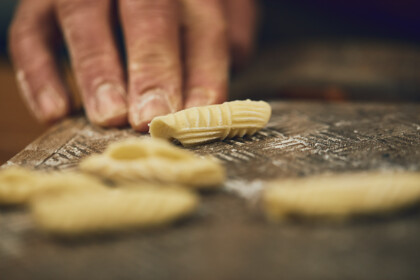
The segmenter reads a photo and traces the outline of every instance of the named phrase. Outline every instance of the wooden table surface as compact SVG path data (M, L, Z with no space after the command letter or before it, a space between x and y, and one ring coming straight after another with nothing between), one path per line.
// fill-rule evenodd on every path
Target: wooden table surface
M286 279L420 279L420 212L417 208L390 216L358 219L338 224L292 221L278 225L268 225L259 212L258 197L264 181L271 178L304 176L328 172L341 173L359 170L420 170L420 104L329 103L303 102L272 102L273 115L267 127L253 137L225 141L192 148L197 154L211 154L223 160L228 172L228 180L222 192L202 194L202 207L196 216L171 228L152 232L136 232L71 241L53 239L36 231L28 214L22 209L0 207L0 279ZM137 134L129 129L103 129L91 126L83 117L75 117L57 125L9 161L6 165L22 165L46 170L75 168L79 160L92 153L101 152L109 142Z

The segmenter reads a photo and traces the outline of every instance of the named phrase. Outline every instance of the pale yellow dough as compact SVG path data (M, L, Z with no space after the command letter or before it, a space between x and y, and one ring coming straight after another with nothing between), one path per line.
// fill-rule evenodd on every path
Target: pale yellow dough
M144 138L129 139L116 143L110 145L103 154L91 156L81 162L79 168L83 171L110 179L116 181L128 182L139 181L147 181L165 183L175 183L198 188L219 187L225 180L225 171L222 165L215 159L211 157L199 157L193 153L177 147L161 139L153 139L144 137Z
M19 167L11 167L0 171L0 204L21 204L29 202L35 196L48 193L52 193L90 189L101 189L106 187L101 182L101 181L93 177L83 174L71 172L41 172Z
M198 205L198 196L186 189L176 188L154 188L150 187L128 188L123 188L72 193L67 193L57 196L43 196L32 201L31 210L37 224L44 231L58 235L76 235L107 232L135 228L150 228L165 225L192 213Z
M361 173L325 176L313 176L300 179L278 180L268 183L262 197L262 205L269 220L275 221L282 220L290 216L343 218L355 215L392 211L414 204L420 200L420 173L400 172L402 173Z
M150 133L153 138L175 139L185 146L195 145L228 138L232 138L237 136L242 137L246 135L251 135L264 127L270 119L271 113L271 108L269 104L263 101L256 101L246 100L244 101L238 101L226 102L220 105L214 105L191 108L167 115L154 118L150 124Z

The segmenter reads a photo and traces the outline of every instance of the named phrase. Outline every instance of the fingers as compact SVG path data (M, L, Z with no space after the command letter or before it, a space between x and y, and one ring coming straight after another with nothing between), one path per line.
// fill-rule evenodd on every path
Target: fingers
M254 0L230 0L226 2L227 8L227 16L229 24L229 35L231 56L236 67L244 65L254 50L254 46L256 30L257 20L256 21L257 8Z
M206 105L223 102L226 98L226 91L228 76L228 68L229 64L227 34L226 20L224 12L222 0L209 0L205 1L187 0L183 0L183 13L185 20L185 73L186 75L185 88L187 96L185 107L190 107Z
M112 4L112 0L56 0L56 8L60 24L62 28L70 53L73 70L84 101L85 109L91 122L103 126L115 126L125 124L127 120L126 92L125 87L123 70L112 28L111 8Z
M10 29L9 38L9 47L13 63L17 73L18 84L24 99L33 114L42 122L51 122L59 119L66 115L70 108L69 96L64 86L61 78L59 74L59 69L53 54L54 50L54 40L57 35L57 30L53 14L53 6L51 0L41 0L37 1L25 0L21 2L17 11Z
M156 116L162 115L177 111L182 107L181 84L182 76L180 62L178 12L177 1L171 0L120 0L120 10L128 58L129 94L129 120L133 128L139 131L147 131L149 122Z

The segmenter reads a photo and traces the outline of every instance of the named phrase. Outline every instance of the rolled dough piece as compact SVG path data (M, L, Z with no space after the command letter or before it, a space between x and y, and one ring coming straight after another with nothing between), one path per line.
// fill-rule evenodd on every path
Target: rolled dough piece
M153 188L149 187L123 188L69 193L65 193L58 196L44 196L34 199L31 204L31 211L38 226L44 231L57 235L64 235L68 236L108 232L136 228L148 228L166 225L190 214L195 210L198 204L198 196L186 189L176 188Z
M263 101L256 101L246 100L244 101L238 101L226 102L220 105L214 105L199 107L194 107L171 114L154 118L150 124L150 133L153 138L176 139L184 146L188 146L206 143L216 140L221 140L238 136L252 135L266 125L270 118L271 114L271 108L269 104Z
M266 188L262 195L262 205L265 213L269 220L274 221L282 220L290 216L344 218L355 215L392 211L412 205L420 200L420 173L403 172L399 173L370 173L360 173L325 176L314 176L298 179L276 180L268 183Z
M191 152L182 149L175 146L164 140L145 137L140 139L136 138L124 140L110 145L102 155L94 155L82 161L79 167L82 171L101 176L116 181L126 182L145 181L180 184L196 188L212 188L220 186L225 180L225 171L222 165L215 159L211 157L200 157Z
M0 204L21 204L26 203L35 196L53 192L55 193L67 191L72 191L90 189L101 189L106 187L100 180L88 175L72 172L41 172L19 167L11 167L0 171Z

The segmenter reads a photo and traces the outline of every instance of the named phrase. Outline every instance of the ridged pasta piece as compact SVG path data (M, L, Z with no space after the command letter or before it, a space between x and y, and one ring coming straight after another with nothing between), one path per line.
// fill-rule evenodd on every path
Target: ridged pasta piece
M38 227L44 231L57 235L69 236L109 232L134 228L148 228L166 225L192 213L198 207L198 197L193 193L185 189L177 188L153 188L149 187L123 188L94 191L89 191L73 193L67 193L57 196L45 196L34 199L31 204L31 211Z
M0 204L21 204L29 202L29 200L38 195L55 192L74 191L88 189L101 189L105 187L100 180L90 176L73 172L41 172L19 167L11 167L0 171Z
M355 215L392 211L412 205L420 200L420 173L361 173L325 176L316 176L299 179L279 180L269 182L262 196L262 203L265 213L269 220L276 221L292 216L336 218L344 218Z
M145 138L141 139L128 139L110 145L103 154L91 156L81 162L79 167L82 171L101 176L116 181L129 182L146 180L146 181L166 183L175 183L198 188L219 187L225 180L225 171L222 165L215 159L211 157L199 157L193 153L177 147L161 139Z
M154 118L150 124L150 133L153 138L175 139L185 146L195 145L210 142L216 140L223 140L227 138L240 137L247 135L252 135L264 127L269 121L271 114L271 108L269 104L263 101L256 101L246 100L244 101L238 101L226 102L222 104L191 108L167 115Z

